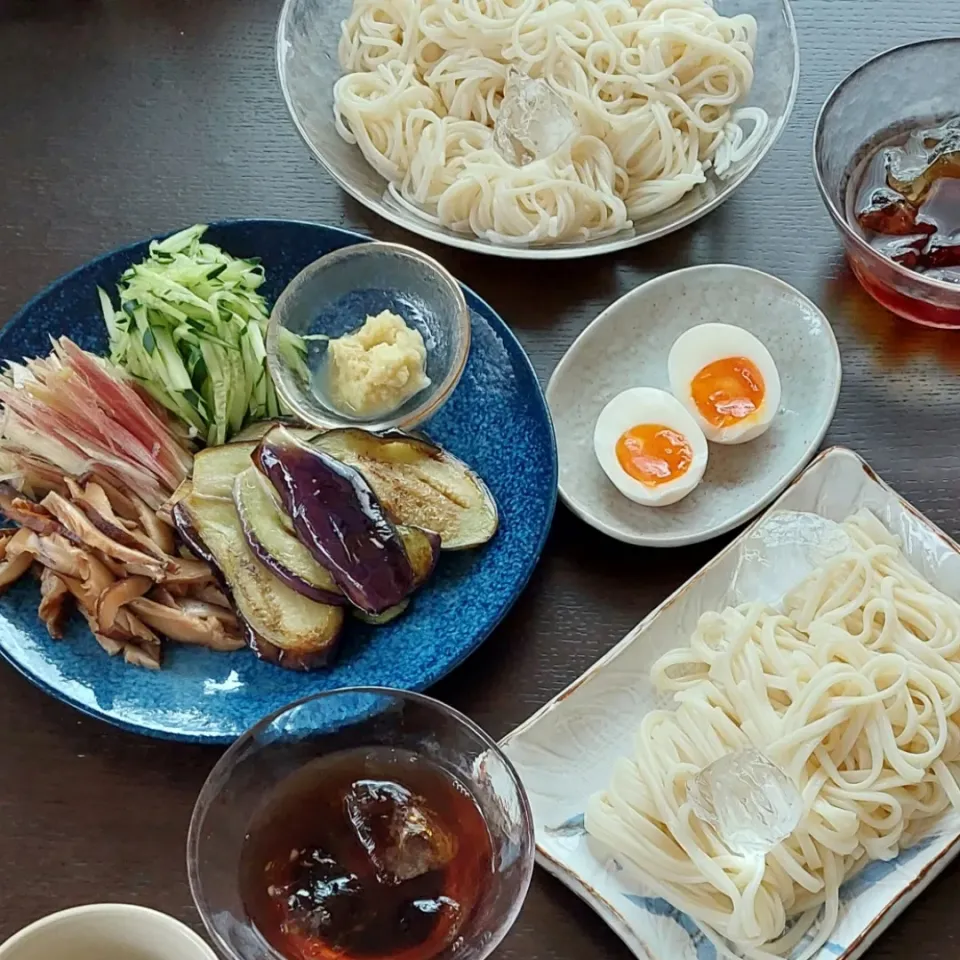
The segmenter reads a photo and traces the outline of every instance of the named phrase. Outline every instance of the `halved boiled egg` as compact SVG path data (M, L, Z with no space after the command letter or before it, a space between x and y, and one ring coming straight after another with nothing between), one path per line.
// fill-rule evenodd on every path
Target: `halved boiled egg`
M669 354L668 371L671 390L695 419L708 440L723 444L739 444L755 439L768 429L780 406L781 386L777 368L768 350L754 335L739 327L721 323L707 323L689 329L676 340Z
M708 454L706 439L694 419L674 397L664 391L651 388L633 388L619 394L608 403L599 416L594 431L595 452L601 466L609 478L622 494L635 502L649 506L664 506L677 502L691 492L701 480L707 464Z

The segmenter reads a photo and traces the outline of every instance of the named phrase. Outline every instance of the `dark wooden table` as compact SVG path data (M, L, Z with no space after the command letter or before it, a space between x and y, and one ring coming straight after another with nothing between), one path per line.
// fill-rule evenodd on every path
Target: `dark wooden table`
M0 0L0 318L6 318L41 286L96 254L150 234L203 220L243 215L307 218L424 246L346 198L312 161L287 117L275 76L272 39L280 0ZM898 42L960 31L957 0L795 0L803 55L799 100L785 136L751 181L709 218L669 239L614 257L551 266L513 263L430 246L430 251L495 306L518 333L544 382L572 339L602 308L635 285L667 270L716 260L750 265L781 276L818 302L834 324L844 360L844 387L828 442L855 448L906 497L951 534L960 534L956 497L960 487L960 335L927 332L896 320L865 298L844 267L836 235L816 193L811 166L811 137L818 108L834 84L865 58ZM118 900L148 904L199 926L187 889L183 849L191 805L219 751L140 739L73 712L4 666L0 671L0 941L40 915L83 902ZM659 554L615 544L560 509L541 564L516 608L483 648L432 693L469 714L498 737L563 688L718 550L722 541ZM630 956L624 946L583 903L538 869L523 913L498 953L505 960ZM940 878L872 949L870 957L955 958L960 950L960 913L953 904L960 866Z

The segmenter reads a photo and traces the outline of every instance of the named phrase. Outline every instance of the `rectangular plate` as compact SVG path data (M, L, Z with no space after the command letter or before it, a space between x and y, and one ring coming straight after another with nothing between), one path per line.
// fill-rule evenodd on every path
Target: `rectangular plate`
M703 612L725 608L735 566L751 526L648 616L580 678L502 740L502 746L517 769L528 792L534 815L538 861L596 910L637 956L646 960L716 960L717 951L689 917L647 891L609 856L591 845L582 825L587 797L607 786L615 759L630 752L632 739L645 713L668 703L649 683L650 667L662 654L687 642ZM812 512L838 522L866 506L902 541L904 553L926 578L945 593L960 598L960 547L883 483L859 456L843 448L831 448L816 458L764 515L785 510ZM960 816L946 814L934 832L890 862L873 861L841 888L841 915L827 945L817 954L817 960L856 960L960 851Z

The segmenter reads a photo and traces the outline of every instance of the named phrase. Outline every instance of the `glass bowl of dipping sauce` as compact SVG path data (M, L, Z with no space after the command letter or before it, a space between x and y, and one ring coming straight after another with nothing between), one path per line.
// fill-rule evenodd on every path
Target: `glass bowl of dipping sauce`
M270 316L266 346L268 367L281 398L300 420L323 429L352 426L378 432L393 428L410 430L434 415L454 390L464 370L470 347L470 313L461 287L452 275L435 260L405 245L371 242L349 246L325 255L302 270L282 292ZM291 351L283 348L283 330L307 338L303 363L291 362Z
M424 695L368 686L324 692L289 705L248 730L218 761L198 797L188 835L187 860L190 889L210 937L227 960L486 960L515 921L530 882L535 852L531 811L516 771L491 739L465 716Z
M911 153L911 134L919 150L923 144L919 134L960 117L960 38L943 38L912 43L883 53L858 68L839 84L823 106L815 129L814 158L817 183L828 210L841 234L850 267L867 293L897 315L929 327L960 328L960 265L918 270L905 265L911 257L932 249L928 237L949 239L953 233L960 253L960 181L947 174L936 182L924 200L906 208L908 217L917 216L918 230L896 227L899 236L864 229L858 216L875 190L888 188L886 161L889 149ZM927 202L938 211L935 217L927 217ZM941 260L946 263L953 254L948 248ZM886 199L898 203L896 195L886 194ZM936 219L936 235L929 222Z

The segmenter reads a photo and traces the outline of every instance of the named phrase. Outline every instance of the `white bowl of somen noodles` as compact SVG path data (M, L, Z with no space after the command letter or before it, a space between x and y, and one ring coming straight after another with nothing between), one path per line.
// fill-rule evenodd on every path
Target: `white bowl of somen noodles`
M342 188L386 219L435 241L481 252L524 258L569 258L604 253L647 242L688 224L720 204L752 172L775 143L793 108L800 58L788 0L284 0L277 40L279 76L288 108L305 142Z

